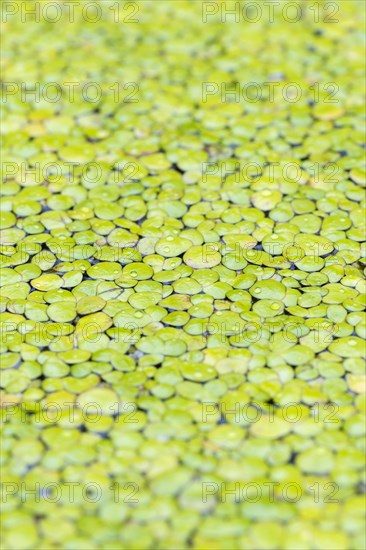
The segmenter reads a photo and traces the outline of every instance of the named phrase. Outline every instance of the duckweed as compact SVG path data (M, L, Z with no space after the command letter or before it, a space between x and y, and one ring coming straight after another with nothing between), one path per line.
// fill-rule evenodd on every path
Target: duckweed
M220 252L213 247L193 245L189 249L184 255L183 259L186 264L193 268L198 269L206 269L211 268L220 264L221 258Z
M224 2L140 2L75 5L73 22L66 21L68 10L57 20L39 3L40 21L26 11L25 3L5 7L3 155L0 219L0 397L4 425L2 437L2 545L5 550L213 549L360 550L364 548L365 328L365 176L364 103L360 75L364 68L361 32L365 9L361 2L300 4L301 18L275 4L270 26L264 6L259 17L238 5L234 16ZM60 99L50 93L55 81L61 87Z

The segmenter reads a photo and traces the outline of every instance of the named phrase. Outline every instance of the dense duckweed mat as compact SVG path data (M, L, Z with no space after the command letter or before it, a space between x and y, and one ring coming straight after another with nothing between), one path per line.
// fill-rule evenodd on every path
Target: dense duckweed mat
M362 550L364 546L365 346L365 248L364 3L352 0L332 2L212 2L169 0L130 2L18 2L3 2L1 254L2 549L7 550L186 550Z

